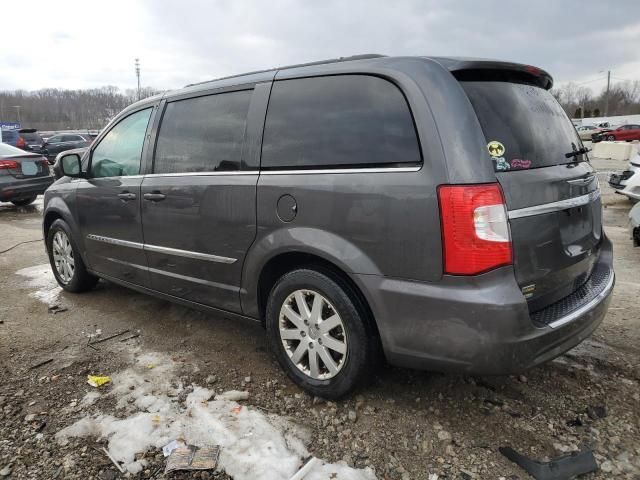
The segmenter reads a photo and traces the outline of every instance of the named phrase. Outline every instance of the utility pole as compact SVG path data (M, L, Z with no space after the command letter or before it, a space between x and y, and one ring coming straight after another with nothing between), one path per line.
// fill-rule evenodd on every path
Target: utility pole
M15 108L17 112L17 115L18 123L21 124L20 111L21 106L17 105L12 107L13 108Z
M610 77L611 72L609 69L607 72L607 83L605 99L605 103L604 116L607 117L608 115L609 103L610 83Z
M139 58L135 58L135 70L137 78L137 98L139 101L141 96L140 85L140 65Z

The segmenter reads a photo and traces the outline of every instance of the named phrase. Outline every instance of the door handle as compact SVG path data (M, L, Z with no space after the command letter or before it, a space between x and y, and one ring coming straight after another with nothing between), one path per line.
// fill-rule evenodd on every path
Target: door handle
M119 199L126 201L133 200L134 200L137 198L135 193L125 192L124 192L117 195Z
M158 192L153 192L155 193L145 193L143 196L144 199L150 201L156 202L164 200L166 197L166 195Z

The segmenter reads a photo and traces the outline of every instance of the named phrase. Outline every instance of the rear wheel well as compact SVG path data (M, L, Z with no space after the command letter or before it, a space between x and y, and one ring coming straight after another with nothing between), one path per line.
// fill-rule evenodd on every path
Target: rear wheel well
M330 277L354 297L358 307L374 332L379 340L380 336L373 314L366 299L359 288L345 272L334 264L318 256L301 252L291 252L279 255L269 260L262 270L258 282L258 305L261 319L264 325L266 308L270 292L275 284L284 274L297 269L306 268L318 271Z

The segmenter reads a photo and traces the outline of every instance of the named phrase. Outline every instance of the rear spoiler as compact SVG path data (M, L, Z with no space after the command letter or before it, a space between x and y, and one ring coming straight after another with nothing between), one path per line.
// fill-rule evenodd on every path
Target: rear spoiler
M37 129L19 129L18 132L21 133L36 133L37 131Z
M431 57L452 73L460 81L468 80L503 81L532 84L548 90L552 88L553 84L553 79L549 73L542 69L534 66L503 61L455 58Z

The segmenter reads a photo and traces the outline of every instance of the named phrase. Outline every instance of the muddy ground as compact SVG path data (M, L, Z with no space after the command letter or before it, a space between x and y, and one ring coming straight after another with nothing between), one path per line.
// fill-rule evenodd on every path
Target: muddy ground
M308 396L286 378L269 352L261 326L199 313L101 281L95 291L80 295L59 293L33 268L18 274L20 270L48 263L42 242L26 243L0 255L0 478L48 478L111 479L122 476L100 450L107 439L77 438L61 447L54 437L57 432L83 416L100 411L117 415L113 402L84 407L79 402L92 387L86 384L87 374L111 374L131 366L134 356L146 352L166 353L181 365L179 376L184 385L199 384L219 392L234 389L250 391L247 407L288 417L310 430L309 452L330 462L343 461L357 468L372 467L379 479L414 479L525 479L529 476L499 453L498 446L511 446L535 459L554 457L585 445L593 448L600 470L584 477L589 479L640 478L640 249L633 249L625 225L631 202L609 191L602 174L605 231L614 243L617 281L608 317L590 340L550 363L515 377L474 377L423 372L383 367L367 386L345 400L333 403ZM24 209L0 203L0 252L22 242L40 239L41 198L36 205ZM230 478L223 472L163 474L165 459L154 449L145 454L148 466L132 478ZM88 347L89 338L102 339L124 330L140 336L124 341L125 335ZM624 165L617 162L594 161L601 171L621 169ZM49 302L66 311L49 313Z

